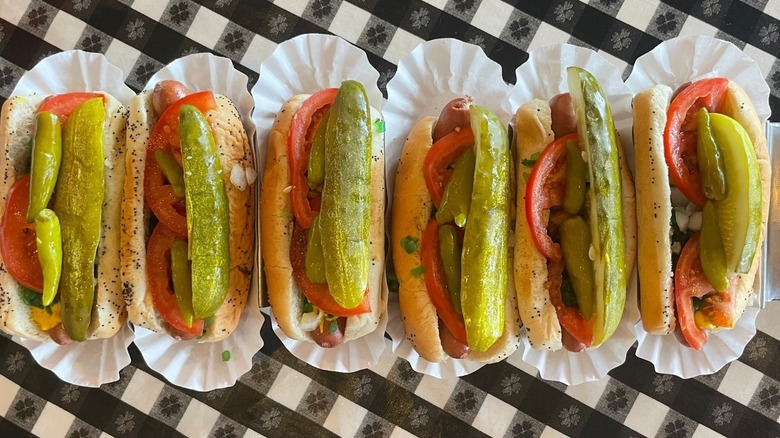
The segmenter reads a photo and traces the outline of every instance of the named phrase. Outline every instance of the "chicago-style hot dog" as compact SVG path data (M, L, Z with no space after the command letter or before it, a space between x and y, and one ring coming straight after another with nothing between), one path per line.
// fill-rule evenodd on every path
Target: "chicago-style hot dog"
M131 101L127 133L127 172L122 207L122 285L130 320L134 324L181 339L197 338L201 342L218 341L230 335L238 324L248 298L252 270L254 241L254 160L248 138L235 106L227 97L207 91L191 92L181 83L169 80L158 83L153 90L144 91Z
M708 339L707 330L730 329L748 305L761 255L761 246L767 225L771 171L763 128L748 96L738 84L725 78L707 78L680 87L674 95L668 86L659 85L639 93L634 98L634 135L636 146L637 210L639 225L639 268L641 312L644 330L652 334L667 334L679 327L686 342L696 350L701 349Z
M36 95L10 97L3 106L0 132L2 180L0 188L3 198L0 208L0 261L4 266L0 275L0 329L14 335L39 341L53 340L61 344L113 336L123 327L126 315L119 279L119 239L120 203L124 174L126 109L113 97L105 93L67 93L53 96Z
M451 357L494 363L511 354L519 344L519 323L511 269L512 259L510 248L512 201L512 160L506 129L491 111L471 103L471 97L454 99L446 105L439 117L425 116L410 131L402 150L395 183L391 236L394 266L399 282L399 299L401 316L407 336L420 356L431 362L442 362Z
M373 332L386 308L386 298L383 293L384 257L384 122L379 111L371 107L362 83L346 80L339 88L324 89L313 94L292 96L280 109L269 136L267 158L261 194L261 233L263 237L262 252L270 301L275 318L286 335L299 341L312 341L322 347L329 348Z
M589 72L577 67L568 67L569 93L554 97L549 103L538 99L521 106L515 115L518 168L517 216L515 252L515 277L520 315L532 347L554 350L564 347L571 352L598 346L613 334L623 314L627 284L633 268L636 251L635 235L634 188L627 162L616 132L609 103L596 80Z

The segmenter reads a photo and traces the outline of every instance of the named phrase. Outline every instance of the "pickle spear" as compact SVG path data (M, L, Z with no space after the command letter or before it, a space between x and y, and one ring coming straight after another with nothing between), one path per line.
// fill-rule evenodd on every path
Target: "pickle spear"
M472 105L470 109L471 125L474 136L476 158L472 197L468 215L468 223L474 225L466 227L463 243L462 266L461 301L469 348L478 351L486 351L503 333L505 304L508 276L508 251L510 195L510 155L507 131L495 114L480 106Z
M65 125L62 141L62 154L59 174L54 193L55 200L53 209L60 221L63 253L59 291L61 296L63 328L74 341L85 341L90 323L95 291L95 258L101 231L102 206L105 192L104 177L104 133L105 111L102 98L88 99L72 113Z
M179 129L184 175L189 251L192 262L192 299L193 315L195 319L206 318L213 315L219 308L227 295L230 272L229 229L228 200L215 140L204 115L193 105L182 105L179 115Z
M567 71L569 88L576 114L578 137L588 157L591 186L589 191L590 205L589 220L594 251L594 289L593 326L594 330L592 346L600 345L614 333L622 316L626 298L627 276L625 261L623 215L621 191L621 173L618 154L618 140L609 103L595 78L587 71L578 67L569 67Z
M325 273L330 292L337 304L347 309L357 307L361 302L368 285L369 263L369 234L371 201L370 190L372 147L372 128L368 98L362 84L355 81L345 81L341 86L330 109L327 125L324 160L325 178L321 201L320 221L322 250L325 263Z

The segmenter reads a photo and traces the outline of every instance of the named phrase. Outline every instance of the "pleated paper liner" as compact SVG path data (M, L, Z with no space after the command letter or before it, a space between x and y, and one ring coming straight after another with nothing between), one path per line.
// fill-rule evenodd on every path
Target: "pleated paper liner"
M311 94L325 88L339 87L344 80L356 80L364 85L371 105L380 110L384 101L377 85L379 74L369 62L366 53L339 37L317 34L305 34L281 43L262 64L258 81L252 89L255 105L253 119L257 127L257 137L259 169L264 169L267 151L268 136L277 113L285 102L296 94ZM276 334L294 356L320 369L342 372L353 372L375 365L384 349L384 333L387 322L386 310L382 315L375 331L360 338L351 340L329 349L321 348L313 342L298 341L285 336L272 316L272 325ZM387 302L387 281L382 275L381 283L382 301Z
M45 58L22 76L12 95L42 94L55 94L80 91L105 91L119 100L124 107L128 108L130 99L136 94L123 83L123 73L119 68L108 62L104 55L74 50L59 53ZM130 357L127 349L135 335L126 323L117 335L109 339L94 340L62 346L52 342L43 343L14 337L15 341L28 349L41 366L52 371L63 381L82 386L96 387L119 379L119 371L130 363Z
M635 94L659 84L664 84L675 90L684 83L708 77L722 76L731 79L743 87L751 100L763 127L771 112L768 101L770 90L759 67L755 61L730 42L703 36L689 36L676 38L663 42L646 54L638 58L626 83ZM638 341L637 356L653 363L656 371L685 378L714 373L741 355L745 347L756 332L756 317L759 311L758 304L754 301L737 321L734 329L711 332L708 341L700 351L696 351L672 334L664 336L647 334L643 328L641 321L634 326ZM760 283L757 275L755 294Z

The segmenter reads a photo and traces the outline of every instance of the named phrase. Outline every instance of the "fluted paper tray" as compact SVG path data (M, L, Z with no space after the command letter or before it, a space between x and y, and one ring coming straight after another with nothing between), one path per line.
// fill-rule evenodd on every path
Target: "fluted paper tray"
M758 289L758 301L760 308L764 308L769 301L780 300L780 266L777 262L777 253L780 249L780 199L777 198L780 194L780 122L766 122L766 128L770 161L772 170L771 197L767 233L763 251L766 255L759 271L759 277L760 285Z

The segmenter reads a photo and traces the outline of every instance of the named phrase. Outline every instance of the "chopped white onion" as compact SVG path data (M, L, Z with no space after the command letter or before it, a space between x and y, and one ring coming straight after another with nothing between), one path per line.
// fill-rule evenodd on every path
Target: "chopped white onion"
M682 246L680 242L676 242L676 240L671 246L672 253L679 254L682 248Z
M702 212L700 211L696 211L698 212L693 212L690 217L688 225L688 228L693 231L698 231L701 229L702 221Z
M257 176L257 174L256 170L252 167L249 167L245 169L246 178L248 185L252 185L256 180Z
M230 180L233 185L240 190L243 191L247 188L246 174L238 162L231 169Z
M314 311L302 314L300 318L300 322L301 330L307 332L311 331L318 327L320 320L324 317L325 313L319 309L315 309Z
M684 206L688 203L688 199L685 196L679 189L675 187L671 187L671 202L674 207L679 207Z
M675 209L675 219L680 230L683 232L687 231L690 218L689 214L684 210L679 209Z

